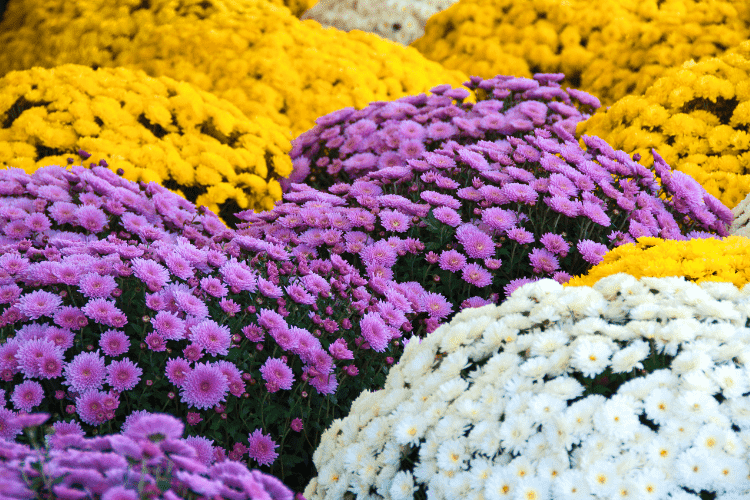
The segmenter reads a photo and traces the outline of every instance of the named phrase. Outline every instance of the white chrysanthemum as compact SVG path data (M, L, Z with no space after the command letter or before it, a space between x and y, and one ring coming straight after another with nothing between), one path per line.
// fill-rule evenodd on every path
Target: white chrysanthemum
M343 457L344 463L348 470L357 470L368 458L371 459L375 457L369 447L363 443L353 443L344 450Z
M596 408L607 399L600 395L593 395L576 402L571 405L566 409L565 414L568 420L570 427L572 433L580 439L589 434L593 431L592 424L592 418Z
M666 474L660 469L650 467L645 469L636 471L633 478L637 487L638 498L645 500L661 500L666 498L667 492L671 490L673 486L673 482L667 478Z
M678 414L688 419L693 422L700 423L705 422L708 416L717 413L718 402L714 398L702 391L685 391L680 393L677 402Z
M741 369L737 366L724 364L726 365L714 366L711 376L719 386L724 397L728 399L738 398L750 390L748 387L748 382L747 369Z
M552 496L555 500L588 500L591 498L590 491L583 472L579 470L571 469L563 470L559 478L553 481L551 490Z
M471 489L473 477L471 473L466 471L462 471L454 474L454 476L448 480L445 488L447 498L462 498L467 496L467 494Z
M567 406L566 401L546 393L541 393L530 397L526 414L535 424L542 424L549 421L564 410Z
M666 423L672 419L675 409L675 398L673 392L669 389L657 387L644 399L644 405L646 416L657 424L661 425Z
M526 446L526 440L532 435L533 430L527 419L518 415L506 416L506 420L501 424L500 429L501 444L506 449L518 453Z
M491 421L481 421L476 424L470 432L468 438L468 442L470 447L488 456L494 455L500 448L500 437L499 426L495 423Z
M638 320L653 320L657 318L659 314L661 308L658 304L650 303L644 303L632 309L629 314L630 318Z
M693 317L689 318L678 318L670 321L663 326L658 331L655 336L655 340L659 351L663 351L671 356L676 356L680 344L695 339L697 333L703 325Z
M576 341L577 345L575 345L571 364L586 377L592 378L599 374L606 369L609 364L609 358L612 352L609 346L601 342L590 342L585 340L581 342Z
M681 374L697 370L705 371L713 365L712 359L704 352L692 349L688 349L680 353L672 360L671 367L672 372L679 374Z
M742 431L750 433L750 400L746 398L729 399L726 403L729 407L731 419L736 425L740 427Z
M378 448L385 443L387 434L388 428L384 420L380 418L370 421L369 423L362 431L362 436L374 447Z
M398 469L398 464L386 464L377 474L374 484L374 486L378 494L385 497L388 493L394 477Z
M470 324L462 322L454 325L449 329L446 330L443 335L439 345L442 352L447 353L452 353L458 350L463 345L469 342Z
M491 475L493 470L493 464L491 460L482 457L478 457L470 460L470 465L469 470L472 477L471 487L473 491L480 492L484 489L485 484Z
M712 395L720 391L717 383L702 370L694 370L692 371L683 373L680 377L681 382L678 391L700 391Z
M515 487L517 480L510 472L501 467L495 467L490 476L485 484L484 495L487 500L509 500L515 498L516 491Z
M541 478L534 476L533 476L519 480L516 484L516 494L515 498L534 500L550 500L550 481L544 480Z
M601 497L608 497L613 496L620 483L620 479L617 473L615 463L609 460L602 460L593 462L585 473L586 482L592 493Z
M519 368L519 372L524 376L534 380L542 380L548 373L552 365L549 359L543 356L538 356L529 359L522 363Z
M436 438L442 441L448 439L453 439L464 435L464 432L470 427L470 422L468 419L462 418L457 415L450 414L443 417L437 424L434 429L434 434Z
M729 491L737 493L741 492L750 493L750 466L746 459L725 455L719 455L716 459L716 467L715 469L717 489Z
M455 399L469 387L469 383L461 378L454 378L449 380L448 380L439 387L439 392L440 396L443 401L449 402Z
M444 416L449 405L448 402L440 400L434 403L427 407L427 409L423 415L425 422L428 426L433 426Z
M714 482L717 474L716 463L706 451L696 448L689 448L680 454L675 461L675 475L678 480L678 484L685 486L695 491L710 490L714 489Z
M612 357L612 371L615 373L623 373L632 371L636 368L643 369L642 361L650 354L650 347L648 343L642 340L636 340L626 347L615 353Z
M441 359L438 370L439 373L446 378L458 377L461 371L470 366L469 360L465 349L461 349L448 355Z
M585 391L585 387L572 377L566 375L564 376L557 377L544 383L544 392L559 398L566 400L571 400L577 398Z
M465 439L450 439L443 442L438 449L436 459L438 466L442 469L450 471L454 471L461 470L464 466L466 461L469 457L467 452Z
M349 473L342 472L336 462L331 462L321 470L320 470L317 477L319 485L318 487L326 491L326 496L332 498L340 498L347 491L351 478Z
M558 309L551 305L539 304L530 310L529 319L536 323L540 324L545 321L556 322L562 318Z
M727 438L727 434L731 433L730 429L723 428L713 424L707 424L702 426L701 426L693 441L693 447L706 452L713 456L722 455L724 454L723 448Z
M478 401L460 396L453 404L453 405L459 416L468 419L473 425L481 421L487 417L483 410L483 405Z
M618 391L618 394L629 396L637 400L642 401L653 391L656 385L653 381L648 379L645 377L639 377L627 381L621 385Z
M396 423L393 433L396 443L403 445L411 444L415 446L424 435L427 427L426 423L423 418L420 417L418 413L414 413L414 414L406 416Z
M573 444L578 442L578 438L572 431L570 420L564 413L560 413L551 420L543 425L542 432L546 440L554 449L571 451Z
M660 435L669 440L680 452L691 445L700 428L700 424L689 420L682 419L680 420L674 419L669 421L660 428Z
M436 474L438 469L437 462L434 460L422 460L420 459L419 463L415 464L413 472L414 478L421 483L426 483Z

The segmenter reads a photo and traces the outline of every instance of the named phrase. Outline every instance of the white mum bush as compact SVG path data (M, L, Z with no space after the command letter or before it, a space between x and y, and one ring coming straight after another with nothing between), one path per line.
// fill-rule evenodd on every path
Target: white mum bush
M408 45L425 34L424 30L427 20L436 13L446 9L459 0L320 0L317 4L300 16L302 20L311 19L315 20L325 27L333 27L343 31L360 30L376 34L382 37L401 44Z
M731 284L710 282L699 285L681 278L641 278L619 273L602 279L593 287L565 287L548 278L519 288L503 304L464 310L420 342L409 342L399 363L391 368L383 391L362 393L354 402L348 417L334 421L313 456L318 473L303 493L308 500L421 498L461 500L618 498L689 499L714 498L721 500L750 499L750 286L739 290Z
M731 234L739 236L750 237L750 195L747 195L737 206L732 209L732 211L734 218L729 230Z

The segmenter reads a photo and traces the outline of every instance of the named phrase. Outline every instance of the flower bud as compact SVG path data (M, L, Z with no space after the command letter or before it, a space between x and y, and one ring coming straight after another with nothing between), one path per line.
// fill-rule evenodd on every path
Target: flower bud
M173 392L169 392L168 395L168 397L170 400L175 398L175 393Z
M249 393L246 392L242 394L242 397L245 399L249 399L250 396Z

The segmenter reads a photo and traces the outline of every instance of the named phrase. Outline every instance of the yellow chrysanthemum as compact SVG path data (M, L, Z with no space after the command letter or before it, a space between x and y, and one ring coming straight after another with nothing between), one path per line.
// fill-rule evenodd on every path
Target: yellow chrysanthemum
M98 67L124 67L143 70L151 76L166 76L209 92L234 104L252 120L266 118L296 136L313 127L316 118L345 107L363 108L373 101L390 100L427 91L439 83L459 86L468 79L467 75L428 60L417 51L360 31L349 33L324 28L313 20L301 21L292 14L309 5L312 0L164 0L112 2L108 0L88 0L72 3L65 0L25 0L10 3L0 26L0 74L40 66L49 68L67 63ZM201 106L186 92L181 98L181 125L203 120ZM166 116L156 106L142 111L158 121ZM232 124L215 121L214 126L220 131ZM290 146L278 144L281 151Z
M151 78L142 71L102 68L95 70L84 66L69 64L50 69L36 68L26 71L12 71L0 79L0 165L22 168L30 174L41 166L54 164L63 165L79 148L92 154L90 161L106 160L113 171L121 169L126 178L134 181L157 182L187 197L190 201L208 206L229 223L238 209L265 210L281 197L277 189L268 187L269 181L291 173L290 138L281 127L267 120L251 121L235 106L210 94L166 77Z
M697 283L707 281L730 282L741 289L750 279L746 272L750 259L750 238L734 234L723 239L710 238L681 241L647 237L638 238L636 244L625 244L608 251L601 263L591 268L586 274L574 277L564 286L592 286L602 278L619 273L627 273L639 279L646 276L652 277L682 276Z
M536 72L561 72L567 75L566 84L596 95L605 106L629 94L639 95L669 68L688 60L717 56L750 37L750 9L744 0L647 0L643 1L621 0L463 0L449 8L431 17L425 27L425 35L411 44L429 58L472 75L490 78L500 73L527 77ZM710 94L720 96L725 89L710 83ZM676 100L693 98L674 95Z
M609 109L603 108L577 127L578 134L598 135L608 141L614 148L641 155L644 166L652 161L651 150L655 148L671 167L691 175L726 206L735 207L750 191L750 135L747 130L750 119L750 41L746 41L718 58L707 59L701 62L688 61L680 67L669 71L652 85L640 96L628 96L616 102Z

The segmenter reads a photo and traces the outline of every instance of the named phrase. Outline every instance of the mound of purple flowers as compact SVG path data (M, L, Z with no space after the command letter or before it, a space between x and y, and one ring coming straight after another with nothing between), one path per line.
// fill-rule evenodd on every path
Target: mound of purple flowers
M218 452L238 461L246 457L301 491L305 486L314 448L331 421L342 416L362 390L381 388L389 367L400 357L402 341L418 318L434 314L423 307L427 295L421 284L366 278L340 257L316 258L308 244L278 245L227 229L213 213L195 207L157 184L139 185L118 177L103 166L44 167L29 175L17 169L0 170L0 364L0 376L8 389L1 402L19 411L46 411L56 422L72 416L88 433L117 431L127 417L137 411L168 412L186 421L190 433L216 440ZM0 407L0 435L12 440L18 432L4 423L13 413Z
M529 134L462 146L450 140L442 148L407 161L407 166L383 167L350 183L335 183L325 192L296 183L271 213L242 212L237 216L247 221L237 231L280 245L307 245L319 259L339 256L374 282L380 279L423 283L427 291L420 306L431 315L422 322L429 333L456 310L502 300L525 283L549 276L561 283L599 263L608 250L644 235L678 240L727 234L733 213L689 176L672 171L655 152L654 173L597 137L584 136L585 150L565 131L538 128ZM367 307L366 303L353 303L352 308Z
M98 498L105 500L137 500L143 498L171 500L198 498L292 500L295 494L276 478L248 468L242 463L229 460L215 461L205 453L205 445L201 440L182 439L184 424L179 420L167 414L149 414L133 418L123 433L87 438L76 423L56 422L51 426L52 435L45 436L47 443L43 449L0 440L0 497L8 499L45 498L69 499ZM8 424L20 428L25 427L28 434L36 437L37 428L49 418L49 414L35 413L13 418ZM296 500L305 500L299 494Z
M471 94L466 89L440 85L430 90L433 95L423 94L401 98L391 102L374 102L363 109L345 108L318 118L315 127L294 139L290 153L294 169L288 179L280 179L284 192L288 191L292 183L302 183L323 190L337 182L350 182L371 172L388 167L406 166L409 159L417 159L425 152L432 152L451 140L464 146L483 140L491 142L509 135L525 134L537 129L552 131L565 138L571 138L578 123L589 117L591 112L600 106L598 99L584 92L573 89L563 90L558 83L564 78L564 74L536 74L532 80L500 75L490 80L474 77L463 85L476 93L476 104L462 102Z

